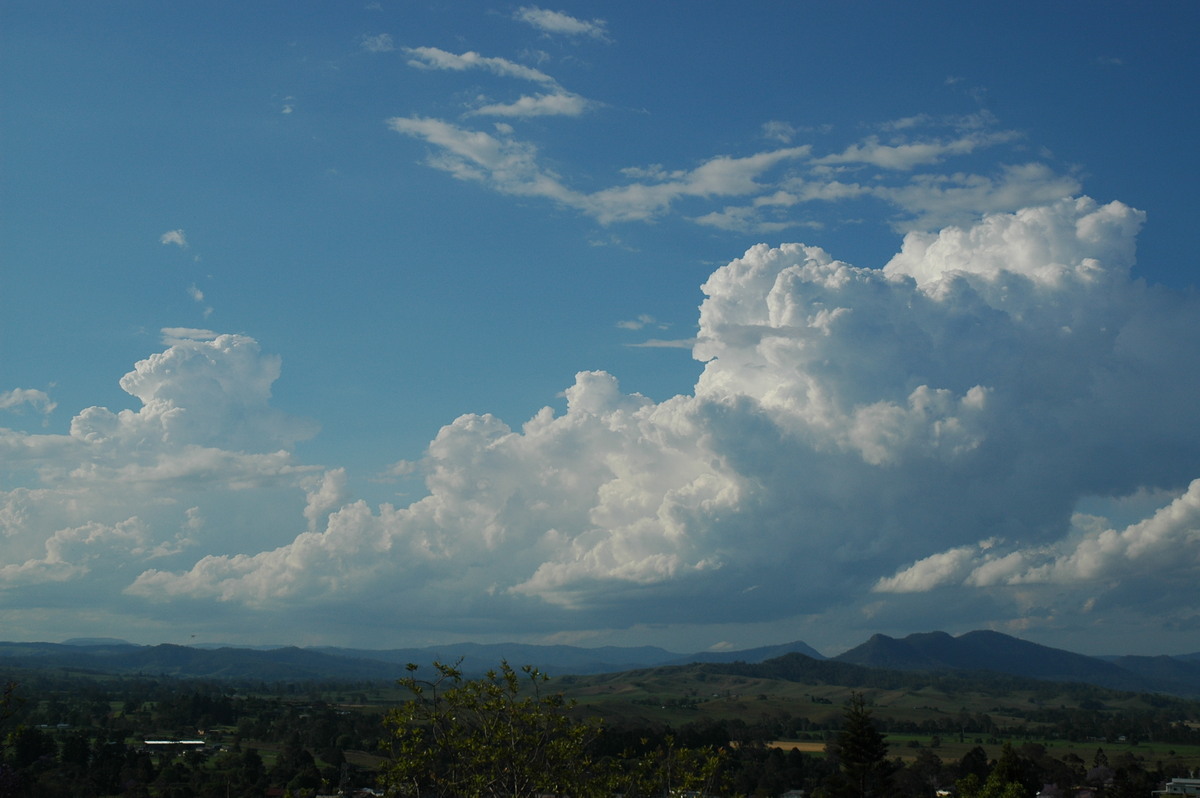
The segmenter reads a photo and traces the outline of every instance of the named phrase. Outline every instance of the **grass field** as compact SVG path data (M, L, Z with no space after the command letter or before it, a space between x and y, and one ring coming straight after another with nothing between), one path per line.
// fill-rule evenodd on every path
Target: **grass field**
M705 672L703 668L668 668L598 676L566 677L552 680L553 686L578 703L578 713L598 716L612 724L631 722L678 727L698 720L741 720L749 724L789 717L808 726L807 739L781 739L771 744L812 754L824 754L823 731L835 729L853 689L844 686L802 683ZM1022 726L1037 736L1038 725L1025 719L1031 708L1080 709L1081 693L1069 686L1049 683L1015 691L976 689L948 692L929 685L918 689L862 690L881 727L987 715L1000 730ZM1030 742L1042 745L1056 759L1072 754L1091 764L1098 748L1103 748L1110 761L1119 755L1131 755L1146 763L1173 762L1200 769L1200 745L1093 741L1073 742L1042 737L1010 737L1015 747ZM964 735L942 732L934 752L944 761L956 761L978 745L993 759L999 754L1005 735L992 736L975 732L968 726ZM1116 717L1122 713L1151 711L1156 706L1153 696L1103 692L1100 712ZM935 744L932 735L889 733L890 755L908 760ZM1200 711L1200 704L1191 701L1192 711Z

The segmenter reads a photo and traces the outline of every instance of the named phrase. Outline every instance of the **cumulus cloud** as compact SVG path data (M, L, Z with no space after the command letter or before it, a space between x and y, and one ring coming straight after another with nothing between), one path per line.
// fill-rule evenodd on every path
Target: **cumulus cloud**
M522 6L514 14L514 18L530 25L546 34L555 34L573 36L584 36L604 41L608 41L607 23L602 19L582 20L562 12L544 9L533 6Z
M1028 616L1028 590L1051 583L1077 611L1163 570L1181 585L1199 576L1195 550L1200 482L1200 433L1188 419L1200 385L1200 317L1195 298L1149 287L1130 276L1141 212L1081 197L987 218L975 226L907 236L901 252L882 270L851 266L809 245L755 246L708 278L693 355L705 365L693 393L658 402L622 391L611 374L583 371L567 391L564 414L545 408L516 430L491 415L464 415L442 429L422 460L405 469L423 476L428 495L403 507L344 501L342 477L334 471L307 485L303 528L289 541L255 552L211 552L182 569L149 567L128 585L128 595L165 603L187 597L280 612L335 604L403 607L406 621L439 626L520 618L526 627L665 622L713 623L859 609L875 616L929 590L988 591L993 600L973 623L1003 623ZM1176 492L1176 499L1155 515L1117 531L1075 510L1089 496L1123 496L1146 486ZM1182 613L1187 590L1160 599Z
M57 405L46 392L35 389L22 389L18 388L7 391L0 392L0 410L6 410L18 412L27 405L44 415L48 415L54 411Z
M180 329L173 329L169 334L176 342L168 349L139 362L120 381L121 388L143 404L139 411L123 410L116 413L102 407L87 408L71 421L71 437L75 440L116 445L139 444L149 439L177 445L223 446L236 451L271 452L286 448L312 431L306 426L269 407L270 387L279 376L280 362L277 356L263 356L256 341L243 336L221 335L206 341L178 337Z
M270 387L279 374L279 359L262 353L253 339L174 327L163 331L166 350L137 363L119 384L141 406L114 412L104 407L88 407L73 416L68 434L28 434L0 428L0 549L5 566L0 571L0 588L70 580L63 591L84 593L92 604L105 592L99 582L117 592L151 561L169 562L193 544L237 548L265 534L282 495L304 495L300 485L314 469L294 462L291 445L312 433L311 425L270 408Z
M879 580L873 588L878 592L926 592L949 586L983 587L1044 585L1060 588L1140 584L1148 588L1192 583L1200 566L1200 479L1193 481L1183 493L1148 518L1118 530L1109 526L1107 519L1080 514L1074 516L1070 535L1053 545L1019 548L997 547L994 540L931 555L889 577Z
M10 563L0 566L0 588L11 588L30 582L61 581L84 574L89 570L89 563L99 560L114 549L121 555L139 555L143 553L148 533L138 518L131 518L111 526L93 522L80 527L55 531L46 541L43 556L20 563Z
M0 431L0 605L11 609L86 595L91 605L163 621L201 601L214 615L337 628L347 613L384 628L565 630L656 623L718 624L799 616L871 625L920 607L924 625L932 598L971 625L1087 624L1116 605L1133 626L1143 612L1187 624L1190 586L1200 574L1200 431L1191 421L1200 387L1200 309L1194 296L1145 285L1133 272L1142 213L1127 206L1074 197L931 233L912 232L884 268L858 267L803 243L752 247L707 278L695 339L644 343L689 347L704 368L692 392L659 402L622 390L613 374L585 370L565 389L566 411L544 408L516 428L490 414L465 415L445 425L419 460L396 465L389 473L423 481L425 494L399 505L355 499L345 470L301 465L293 446L313 429L271 406L281 363L248 337L190 328L163 329L163 350L144 359L120 380L133 409L84 408L63 435ZM697 191L752 191L769 158L680 172L648 167L630 179ZM465 137L460 145L495 170L528 168L500 140ZM1120 522L1088 510L1096 496L1156 498L1127 504ZM18 389L0 395L9 408L49 400ZM632 330L657 324L645 315L623 325Z

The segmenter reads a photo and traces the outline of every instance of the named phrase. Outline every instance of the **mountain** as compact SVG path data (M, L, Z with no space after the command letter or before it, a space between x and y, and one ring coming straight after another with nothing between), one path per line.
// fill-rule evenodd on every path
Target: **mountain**
M101 673L134 676L279 681L328 681L347 680L392 681L405 675L408 662L427 666L436 661L459 665L466 675L476 677L505 660L515 665L531 664L552 675L612 673L671 664L726 661L759 662L789 651L813 651L802 642L739 651L685 655L650 646L582 648L562 645L492 644L461 643L421 648L378 650L325 647L302 648L282 646L243 647L204 645L192 646L170 645L143 646L106 638L72 640L65 643L0 643L0 667Z
M1115 658L1112 663L1121 668L1138 675L1165 691L1183 695L1200 693L1196 686L1200 684L1200 658L1189 655L1174 657L1164 656L1124 656Z
M1162 689L1165 685L1138 672L1104 660L1034 643L992 631L972 631L954 638L943 632L913 634L899 640L876 634L865 643L833 658L837 661L877 668L904 670L947 671L959 670L996 672L1045 680L1082 682L1115 689L1140 691ZM1192 678L1194 689L1200 690L1200 678Z
M276 681L392 681L406 674L406 664L458 663L466 675L475 678L504 660L516 665L531 664L553 676L607 674L696 663L775 678L857 686L896 682L910 672L981 674L1003 674L1019 678L1082 683L1122 690L1200 697L1200 655L1090 657L1025 641L996 632L976 631L954 637L942 631L916 634L899 639L877 634L859 646L828 660L801 641L738 651L681 654L650 646L585 648L561 645L493 644L462 643L428 647L381 650L322 647L136 645L108 638L76 639L61 644L0 642L0 667L137 676Z
M701 652L683 657L677 657L666 664L719 663L738 662L759 663L793 653L800 654L815 660L827 659L823 655L802 641L794 641L790 643L737 651Z
M292 647L264 651L236 648L204 649L175 645L139 646L128 644L74 645L45 643L0 643L0 665L16 668L100 673L133 676L285 681L358 680L384 681L397 679L405 673L403 666L391 663L334 656Z
M451 664L461 661L460 666L467 674L477 674L494 667L502 660L515 664L536 664L538 668L553 675L585 675L620 672L651 667L697 663L742 662L757 663L789 653L801 653L816 659L825 659L820 653L801 641L786 644L734 651L681 654L652 646L583 648L563 645L537 645L510 643L494 644L459 643L419 648L375 650L323 647L312 649L329 655L386 661L400 664L438 661Z

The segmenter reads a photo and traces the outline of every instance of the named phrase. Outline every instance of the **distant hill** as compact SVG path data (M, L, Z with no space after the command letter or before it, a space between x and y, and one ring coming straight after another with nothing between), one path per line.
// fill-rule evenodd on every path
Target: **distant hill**
M1025 641L996 632L974 631L955 637L943 632L920 633L898 639L879 634L839 656L827 660L802 641L730 652L700 652L686 655L651 646L587 648L559 645L461 643L427 647L380 650L327 647L143 646L108 638L78 638L62 643L0 643L0 669L56 670L134 676L273 681L392 681L406 674L406 664L458 663L468 676L477 676L504 660L516 665L532 664L552 676L611 674L650 668L676 667L694 663L769 678L860 687L903 683L905 673L924 672L969 677L1002 674L1015 678L1084 683L1118 690L1167 693L1187 697L1200 696L1200 655L1090 657Z
M682 655L655 647L611 647L586 648L561 645L537 645L510 643L492 644L458 643L420 648L375 650L329 647L319 647L312 649L331 656L378 660L404 665L408 663L428 664L435 660L450 664L460 661L462 669L469 673L478 673L493 668L502 660L518 665L531 664L553 674L588 674L614 672L666 664L678 661Z
M1125 670L1136 674L1165 691L1183 695L1200 695L1196 685L1200 685L1200 658L1195 655L1186 655L1182 657L1158 656L1125 656L1114 659L1113 664Z
M928 671L988 671L1052 681L1080 682L1121 690L1170 692L1187 695L1200 695L1200 670L1194 663L1172 658L1132 657L1124 657L1112 662L1037 644L992 631L972 631L954 638L943 632L915 634L899 639L877 634L861 645L833 658L837 661L876 668Z
M95 645L36 643L0 643L0 667L85 672L133 676L278 681L393 680L404 674L403 666L385 662L338 657L293 647L263 651L237 648L203 649L176 645L138 646L129 644Z
M418 648L379 650L321 647L308 648L286 647L183 646L167 644L143 646L106 638L72 640L64 643L0 643L0 667L28 669L77 671L134 676L277 681L325 681L348 680L393 681L405 675L408 662L426 666L435 661L459 665L468 676L478 676L504 659L515 665L531 664L552 675L611 673L670 664L722 661L760 662L785 651L812 649L802 642L742 651L685 655L655 647L583 647L464 643Z
M800 654L816 660L824 660L824 656L802 641L795 641L790 643L737 651L701 652L672 660L669 664L712 663L738 662L759 663L792 653Z

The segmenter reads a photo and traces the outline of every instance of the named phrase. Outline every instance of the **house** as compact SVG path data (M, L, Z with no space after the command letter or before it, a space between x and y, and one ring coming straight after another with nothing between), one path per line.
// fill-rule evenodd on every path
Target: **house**
M1179 796L1200 796L1200 779L1194 778L1174 778L1161 790L1154 791L1152 795Z

